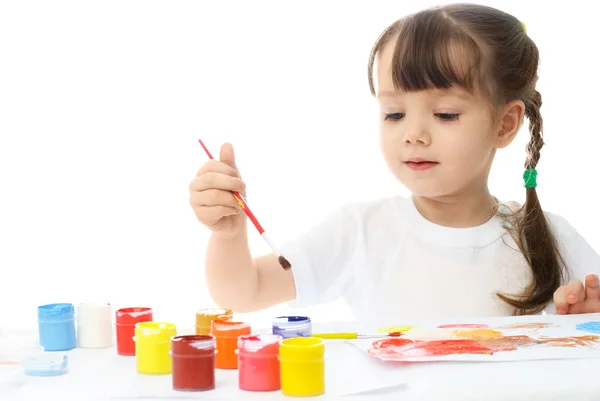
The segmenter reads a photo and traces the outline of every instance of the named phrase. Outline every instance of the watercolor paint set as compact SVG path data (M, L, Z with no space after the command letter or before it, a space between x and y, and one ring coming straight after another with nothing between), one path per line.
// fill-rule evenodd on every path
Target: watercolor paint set
M207 391L215 389L215 374L218 369L238 371L238 389L252 392L281 391L284 395L304 397L317 396L325 393L325 344L323 339L313 337L311 318L303 316L281 316L273 319L271 333L254 332L250 323L236 320L231 310L210 308L197 311L195 318L195 329L193 334L180 335L174 323L154 320L153 311L151 307L137 307L121 308L113 312L110 303L86 303L75 306L70 303L57 303L38 306L38 316L39 348L22 356L19 361L25 375L40 376L56 376L68 373L68 351L78 348L113 348L113 334L116 339L116 354L125 357L135 357L136 373L144 375L172 375L172 390L185 391Z
M191 334L182 334L173 322L155 321L151 307L132 307L113 310L110 304L94 303L79 304L59 303L38 306L38 345L28 344L10 357L12 365L0 363L0 386L6 379L16 383L25 376L53 376L67 374L69 361L67 351L79 348L115 348L118 356L135 358L135 372L141 375L171 375L171 390L190 392L215 390L218 380L214 380L218 370L236 371L237 386L240 390L252 392L278 391L287 396L310 397L322 395L326 393L325 362L326 341L339 340L348 342L368 356L392 367L394 363L454 361L489 362L545 359L600 358L600 314L593 315L495 317L457 323L425 322L419 324L379 328L370 333L343 332L314 334L311 318L304 316L283 316L272 318L270 330L255 330L251 323L237 319L230 309L199 309L195 315L195 326ZM0 342L0 360L8 354Z

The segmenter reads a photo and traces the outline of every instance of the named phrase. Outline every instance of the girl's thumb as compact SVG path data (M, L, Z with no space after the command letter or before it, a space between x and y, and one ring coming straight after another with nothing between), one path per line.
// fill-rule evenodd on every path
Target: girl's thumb
M237 168L235 162L235 157L233 147L230 143L226 143L224 144L223 144L220 150L220 161L236 169L237 171Z

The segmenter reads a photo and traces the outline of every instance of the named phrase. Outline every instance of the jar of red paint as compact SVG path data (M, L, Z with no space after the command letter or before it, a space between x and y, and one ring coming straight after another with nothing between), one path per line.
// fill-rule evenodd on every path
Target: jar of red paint
M251 334L251 327L249 323L230 320L224 320L218 319L212 321L212 335L215 339L217 352L216 357L216 369L238 369L238 358L236 353L238 337L244 335Z
M135 343L133 339L135 332L135 324L142 322L149 322L153 320L153 312L151 308L145 307L132 307L128 308L121 308L116 311L116 331L117 353L120 355L131 356L135 356Z
M215 389L215 341L213 337L208 335L183 335L172 338L172 382L174 390L183 391L203 391Z
M245 335L238 337L238 363L239 371L238 378L239 388L248 391L275 391L280 389L280 364L278 359L279 351L279 343L283 338L282 336L269 334L259 334L257 335Z

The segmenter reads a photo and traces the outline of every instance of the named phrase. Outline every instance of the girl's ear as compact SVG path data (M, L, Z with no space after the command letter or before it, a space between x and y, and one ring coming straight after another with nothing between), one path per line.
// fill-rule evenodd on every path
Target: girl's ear
M523 101L519 100L513 100L505 105L500 116L499 125L497 133L496 144L496 148L503 148L509 145L517 135L523 123L525 112L525 106Z

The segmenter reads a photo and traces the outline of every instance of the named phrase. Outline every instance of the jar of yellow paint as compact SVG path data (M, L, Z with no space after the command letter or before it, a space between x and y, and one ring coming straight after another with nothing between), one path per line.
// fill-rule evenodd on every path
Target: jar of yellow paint
M177 335L176 327L173 323L157 322L141 322L135 324L135 336L136 364L137 372L143 374L153 374L157 375L164 374L170 374L172 371L172 359L170 354L171 348L171 339Z
M281 381L281 390L283 394L287 396L308 397L321 395L325 393L325 370L324 353L325 347L322 339L311 337L295 337L282 340L279 347L279 354Z

